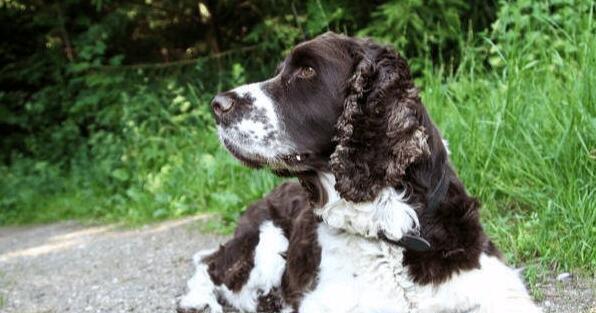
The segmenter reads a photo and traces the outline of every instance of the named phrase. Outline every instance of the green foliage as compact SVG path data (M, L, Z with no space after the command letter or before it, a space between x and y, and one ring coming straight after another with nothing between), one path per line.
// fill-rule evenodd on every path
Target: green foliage
M372 14L374 20L360 34L365 35L373 35L385 42L393 44L398 49L402 51L408 51L410 55L430 54L431 45L440 46L446 46L450 42L457 42L461 32L460 14L466 7L465 2L458 0L434 0L425 2L418 0L410 0L406 1L391 1L382 5Z
M484 204L484 222L487 229L505 251L509 258L532 267L544 268L547 264L563 270L581 269L591 273L596 265L596 252L592 248L596 242L595 159L596 134L595 111L596 96L593 91L596 83L594 72L596 61L594 34L593 6L578 3L570 4L577 9L570 15L566 5L546 6L531 3L533 10L528 10L528 3L520 2L515 4L507 3L502 6L490 38L484 38L478 46L468 54L455 74L447 76L442 69L428 69L423 78L423 99L448 140L453 153L452 158L463 180L473 194L478 195ZM482 65L484 52L492 57L491 51L497 51L501 62L491 62L495 67L486 71ZM567 14L565 23L553 24L554 17ZM520 15L532 16L528 19L513 17Z
M504 16L493 24L491 36L496 42L491 48L491 65L496 67L503 66L502 62L511 55L525 55L519 60L527 66L533 66L539 59L548 57L545 53L550 54L554 65L562 65L564 59L575 57L579 47L572 44L571 39L590 28L589 19L576 16L586 17L590 14L591 6L588 1L561 0L563 1L545 1L541 2L527 1L520 1L514 4L505 2L500 9L500 16Z
M295 44L324 32L332 30L349 34L353 34L364 25L370 18L367 12L372 11L376 6L368 1L343 0L335 1L308 0L303 2L289 1L287 6L276 5L275 8L263 14L262 21L254 26L244 39L247 44L256 45L258 49L254 56L257 63L266 64L267 71L259 73L265 76L275 67L276 63L271 63L270 55L278 55L287 53Z
M399 1L395 0L380 5L372 14L372 21L364 28L358 32L360 35L371 36L394 47L408 58L414 70L419 69L423 62L428 59L435 60L443 59L447 61L456 62L462 49L462 34L467 31L466 25L475 30L483 30L492 20L491 12L495 10L495 2L489 1L478 3L474 1L466 2L459 0L432 0L428 1L414 0ZM477 9L483 6L489 13ZM473 23L470 13L475 13Z
M290 47L302 40L328 30L372 36L400 49L414 66L424 102L450 144L454 164L471 193L482 199L485 226L512 261L529 266L532 277L545 265L567 270L580 269L593 273L595 263L596 213L594 164L596 159L596 99L594 3L570 0L495 2L450 0L369 2L308 0L303 2L255 1L180 1L156 0L149 2L81 1L74 0L59 3L0 1L0 34L4 39L0 46L0 128L3 134L0 144L0 224L42 222L68 218L114 220L138 223L208 211L220 214L214 228L230 230L245 205L262 196L281 180L266 172L247 169L231 158L218 142L207 104L216 92L268 76Z
M104 82L111 93L102 97L98 90L83 97L74 104L89 105L88 97L95 94L100 101L114 100L116 105L102 104L103 110L95 110L97 120L85 146L75 153L66 168L48 162L19 157L13 159L13 163L0 169L3 178L0 190L3 211L0 215L3 223L42 221L75 217L121 219L136 222L186 215L201 210L213 210L223 213L227 222L234 220L240 209L247 203L262 196L264 192L271 189L276 181L270 174L257 172L241 167L222 149L213 133L213 124L206 106L213 95L193 85L180 86L176 80L146 81L138 77L128 79L139 82L125 85L110 80Z

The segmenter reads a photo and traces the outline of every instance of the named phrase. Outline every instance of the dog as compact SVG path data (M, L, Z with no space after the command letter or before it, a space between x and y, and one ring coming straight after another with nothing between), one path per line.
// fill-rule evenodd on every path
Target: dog
M195 254L196 273L188 283L188 293L179 299L177 312L222 312L226 305L242 312L373 313L541 312L530 297L517 271L506 265L497 249L484 232L479 220L479 201L468 194L449 162L447 145L422 104L405 59L393 50L370 40L326 33L296 46L279 66L272 79L242 86L214 96L212 107L220 139L228 151L248 167L267 167L278 175L298 177L298 181L283 184L266 197L249 207L240 220L233 238L215 250Z

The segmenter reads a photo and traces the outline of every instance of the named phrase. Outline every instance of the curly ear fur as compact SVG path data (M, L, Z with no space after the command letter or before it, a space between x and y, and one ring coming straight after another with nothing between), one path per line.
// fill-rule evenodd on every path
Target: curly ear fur
M389 48L380 46L369 41L360 41L356 48L358 60L354 70L354 74L348 83L343 112L336 125L336 148L331 157L331 169L336 179L336 188L343 198L356 202L372 200L385 186L395 186L401 184L409 166L430 154L427 129L423 125L424 109L419 98L417 89L413 85L408 67L404 59Z

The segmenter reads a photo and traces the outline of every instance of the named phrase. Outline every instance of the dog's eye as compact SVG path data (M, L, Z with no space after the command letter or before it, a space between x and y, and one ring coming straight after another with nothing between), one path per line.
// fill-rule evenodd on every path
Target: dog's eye
M297 75L301 78L307 79L313 77L316 73L316 72L312 67L308 66L307 66L299 69L299 70L297 73Z

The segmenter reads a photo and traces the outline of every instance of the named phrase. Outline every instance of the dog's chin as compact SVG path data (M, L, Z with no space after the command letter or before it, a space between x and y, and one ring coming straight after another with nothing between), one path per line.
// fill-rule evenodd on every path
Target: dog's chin
M310 170L307 161L311 155L307 153L290 153L277 156L273 158L267 157L254 153L247 153L245 148L240 147L226 139L223 139L222 141L227 150L244 165L248 167L257 169L266 167L270 169L275 173L283 173L285 174L280 176L290 176L294 173L296 173Z
M257 155L248 155L242 152L238 147L231 143L227 140L222 140L225 147L232 155L244 165L250 168L258 169L263 167L268 164L267 158L263 158Z

